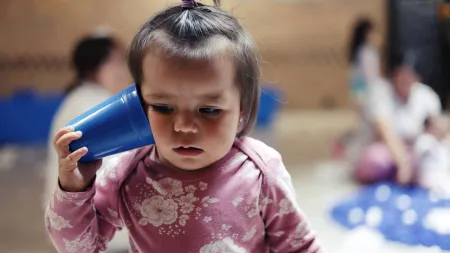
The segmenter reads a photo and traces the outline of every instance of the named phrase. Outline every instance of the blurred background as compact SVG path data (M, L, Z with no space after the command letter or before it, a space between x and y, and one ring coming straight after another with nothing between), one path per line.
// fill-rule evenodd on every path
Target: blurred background
M262 55L262 82L265 92L261 99L261 110L257 128L252 135L279 149L296 186L299 202L328 252L442 252L449 247L441 242L423 243L419 240L391 239L376 227L361 223L359 227L347 225L331 212L336 205L362 190L352 177L351 167L346 159L336 159L336 139L357 125L358 118L353 107L349 89L351 66L347 57L355 23L362 16L371 20L374 37L371 46L379 55L380 75L385 76L391 69L393 56L405 48L413 47L422 53L418 70L424 84L430 86L437 94L445 111L449 95L450 31L450 9L445 1L429 0L223 0L223 8L233 13L254 37ZM44 229L44 196L48 157L47 144L55 114L66 96L66 90L76 77L71 58L75 46L81 38L88 36L101 37L112 35L126 48L140 25L159 9L180 1L150 0L0 0L0 248L0 252L54 252ZM450 225L431 236L450 240ZM370 220L364 209L355 219ZM448 212L437 220L449 222ZM123 85L133 83L129 75Z

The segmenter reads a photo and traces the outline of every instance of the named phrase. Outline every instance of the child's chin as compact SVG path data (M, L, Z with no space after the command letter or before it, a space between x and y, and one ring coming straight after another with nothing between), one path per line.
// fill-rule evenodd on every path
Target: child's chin
M202 164L201 164L197 161L196 161L189 159L184 159L182 160L178 160L170 163L172 164L176 167L181 170L189 171L193 171L201 169L207 166Z

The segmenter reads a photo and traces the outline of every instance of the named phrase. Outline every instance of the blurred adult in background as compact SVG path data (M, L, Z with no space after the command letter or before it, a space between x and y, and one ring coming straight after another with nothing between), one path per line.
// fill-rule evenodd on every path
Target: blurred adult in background
M56 130L62 128L71 120L115 94L130 85L130 77L126 62L126 54L125 49L119 41L112 37L106 35L83 38L77 43L73 52L71 61L75 71L75 78L71 85L68 86L65 97L52 122L50 136L53 137ZM46 183L44 197L44 205L46 207L58 183L58 157L52 146L51 140L49 140L48 158L45 177ZM126 250L128 246L128 237L124 231L122 234L118 233L109 248L113 250ZM114 162L114 156L104 159L103 163ZM103 172L100 168L99 173Z
M379 35L372 20L366 17L357 19L352 29L348 46L348 61L350 66L349 89L352 106L357 116L357 125L355 129L351 129L341 136L334 145L333 150L335 156L344 156L352 164L355 162L356 153L361 147L361 140L364 130L362 121L365 121L364 109L368 94L370 85L376 82L380 77L380 57L377 48L379 45Z
M365 146L359 154L355 170L355 178L362 183L371 183L382 180L394 180L402 184L407 184L415 181L416 167L413 147L417 137L424 132L424 121L429 117L441 115L441 105L438 95L428 86L421 83L417 68L419 60L416 52L410 51L400 55L395 59L390 80L380 79L371 85L369 89L365 112L367 118Z
M350 89L352 100L357 109L360 110L362 105L367 97L368 87L380 78L380 57L377 50L378 38L373 22L367 18L361 18L355 23L349 45L348 54L349 52L348 59L351 67L350 82Z

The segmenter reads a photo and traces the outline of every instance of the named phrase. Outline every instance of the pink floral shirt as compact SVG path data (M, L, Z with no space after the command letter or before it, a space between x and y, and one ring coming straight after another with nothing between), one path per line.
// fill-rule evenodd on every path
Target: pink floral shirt
M175 172L156 161L153 146L143 148L125 153L115 165L103 167L96 177L95 187L84 192L69 193L57 188L46 212L46 227L58 252L101 252L106 250L107 243L118 229L125 227L129 233L131 252L210 253L248 253L291 252L314 253L322 252L302 213L296 203L290 176L284 166L280 154L260 141L246 137L235 141L233 147L226 156L208 168L188 173Z

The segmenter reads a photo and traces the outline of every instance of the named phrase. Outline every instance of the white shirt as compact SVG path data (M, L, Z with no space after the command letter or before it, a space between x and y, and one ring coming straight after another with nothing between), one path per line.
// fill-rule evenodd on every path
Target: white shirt
M389 120L395 132L403 139L415 140L424 130L424 122L427 117L432 116L436 116L441 114L441 105L438 95L429 87L421 83L417 83L413 84L408 101L406 103L400 100L395 91L392 85L385 80L380 79L370 86L369 96L367 106L367 114L369 122L373 122L374 118L385 118Z
M363 45L358 49L356 57L356 61L352 67L351 76L351 90L353 94L360 102L364 102L368 87L369 86L380 77L380 58L375 48L369 45Z
M444 144L428 133L424 133L416 140L414 148L415 153L418 159L419 175L419 183L424 187L440 191L444 190L448 194L450 189L448 184L450 177L450 149Z
M417 156L418 159L421 160L426 156L430 155L430 152L434 149L439 149L440 143L435 137L428 133L422 133L417 139L414 146L414 151Z
M362 75L369 86L371 84L379 78L380 70L380 58L375 48L369 45L365 45L358 50L356 69L356 71Z

